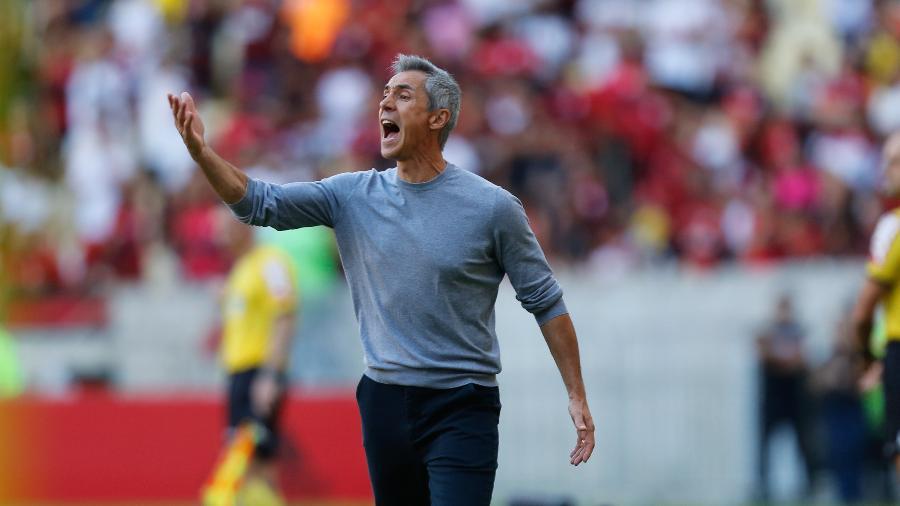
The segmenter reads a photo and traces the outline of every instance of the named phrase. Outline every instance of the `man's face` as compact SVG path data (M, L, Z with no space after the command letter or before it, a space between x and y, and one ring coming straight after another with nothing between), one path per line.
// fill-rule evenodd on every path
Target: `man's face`
M889 195L896 196L900 193L900 136L894 134L886 141L883 152L884 170L884 180L885 190Z
M394 160L406 160L432 135L429 126L429 100L425 89L426 73L418 71L406 71L394 75L385 86L382 100L379 105L379 126L381 133L381 154L384 158Z

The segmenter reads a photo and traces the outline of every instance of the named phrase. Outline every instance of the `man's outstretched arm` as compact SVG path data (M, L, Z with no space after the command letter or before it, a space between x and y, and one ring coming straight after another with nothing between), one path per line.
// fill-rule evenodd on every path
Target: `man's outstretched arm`
M227 204L234 204L241 200L247 191L248 178L242 171L219 156L206 143L204 137L205 128L192 98L186 91L179 96L168 94L168 101L174 117L176 127L192 158L201 168L210 184L222 200Z
M581 370L579 349L573 322L568 314L563 314L544 323L540 328L559 370L568 393L569 401L569 412L577 432L577 444L570 454L570 463L576 466L590 458L595 446L594 423L587 402Z

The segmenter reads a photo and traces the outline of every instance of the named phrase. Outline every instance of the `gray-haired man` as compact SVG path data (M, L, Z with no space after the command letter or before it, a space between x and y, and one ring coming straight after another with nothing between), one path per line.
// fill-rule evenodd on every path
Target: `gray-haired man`
M203 140L204 129L190 95L169 96L175 122L190 153L203 170L213 188L243 222L282 229L324 225L334 229L360 327L366 368L357 390L367 460L377 505L489 505L497 466L499 403L496 375L500 372L499 348L494 328L494 305L501 280L507 274L524 308L535 315L569 393L569 411L577 432L577 442L569 457L572 465L587 461L594 448L594 426L586 400L575 331L562 299L562 293L531 230L520 202L505 190L442 159L442 148L458 118L461 89L449 74L422 57L398 55L380 105L381 155L398 162L395 169L340 174L317 182L275 185L253 180L214 153Z

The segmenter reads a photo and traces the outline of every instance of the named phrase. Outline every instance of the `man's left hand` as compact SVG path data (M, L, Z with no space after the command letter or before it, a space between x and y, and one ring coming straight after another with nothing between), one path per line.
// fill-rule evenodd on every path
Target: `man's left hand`
M576 466L583 462L587 462L591 455L595 446L594 424L586 399L571 399L569 403L569 412L577 432L577 440L576 445L570 454L570 463Z

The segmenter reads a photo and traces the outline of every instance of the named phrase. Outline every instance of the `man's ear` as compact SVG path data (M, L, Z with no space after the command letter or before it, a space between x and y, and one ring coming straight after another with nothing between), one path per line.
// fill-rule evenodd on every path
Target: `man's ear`
M449 121L450 117L450 113L448 109L438 109L432 113L429 117L429 128L432 130L439 130L443 128Z

